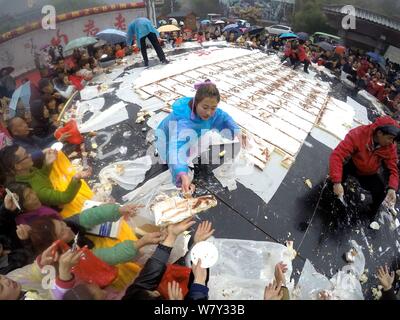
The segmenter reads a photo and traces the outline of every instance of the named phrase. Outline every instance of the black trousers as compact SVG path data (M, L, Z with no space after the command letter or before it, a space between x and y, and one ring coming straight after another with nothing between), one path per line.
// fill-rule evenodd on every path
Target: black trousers
M141 51L144 61L147 65L148 61L147 51L146 44L146 38L148 38L155 50L160 61L162 62L166 60L165 55L158 41L157 37L155 33L149 33L148 35L143 37L140 39Z
M355 165L351 159L348 163L343 166L343 175L342 182L345 182L348 176L350 175L356 178L359 182L362 188L370 192L372 197L373 202L371 206L371 214L375 214L379 208L386 196L384 180L383 182L382 178L378 174L368 175L369 176L364 176L357 174L357 170Z
M292 66L293 64L293 69L296 69L299 65L303 63L304 65L304 72L308 72L308 68L310 64L311 63L307 60L305 60L302 62L297 59L291 57L290 59Z

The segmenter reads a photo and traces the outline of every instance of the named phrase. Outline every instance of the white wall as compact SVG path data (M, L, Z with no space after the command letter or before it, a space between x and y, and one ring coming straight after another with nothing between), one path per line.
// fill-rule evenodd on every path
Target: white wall
M59 39L61 41L61 45L65 46L68 41L84 36L96 34L94 29L91 34L85 31L85 25L89 24L89 20L93 20L95 28L102 30L106 28L115 28L116 18L121 14L125 21L125 28L120 28L126 32L129 23L137 17L146 15L144 7L139 9L130 9L91 15L57 23L56 30L45 30L41 29L25 34L1 44L0 45L0 67L7 66L13 66L15 69L14 75L16 76L25 72L35 69L34 58L34 52L39 50L47 45L51 45L52 41Z

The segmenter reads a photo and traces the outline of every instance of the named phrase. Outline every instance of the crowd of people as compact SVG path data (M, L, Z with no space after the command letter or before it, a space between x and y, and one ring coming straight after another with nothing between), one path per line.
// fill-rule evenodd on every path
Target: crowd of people
M65 207L88 198L83 195L87 180L93 173L89 166L78 172L53 174L59 167L59 161L68 161L63 153L51 147L58 141L78 150L84 138L79 135L80 139L63 129L59 119L65 103L75 91L80 90L98 74L106 72L112 64L121 62L124 57L141 50L145 65L148 65L146 38L152 43L161 62L168 63L161 48L162 39L178 47L184 39L179 32L160 36L161 41L157 41L158 32L147 26L147 34L141 27L149 22L144 19L131 24L127 43L113 45L107 44L98 48L91 46L84 50L75 49L71 57L65 57L60 48L48 50L47 56L36 60L42 77L37 86L31 84L30 110L26 110L22 100L18 102L15 113L9 108L10 100L17 87L11 68L0 69L0 85L1 111L0 132L2 140L0 153L1 191L2 204L0 211L0 300L58 299L71 300L138 300L143 299L208 300L209 270L201 266L201 260L189 267L183 265L184 257L174 263L186 276L183 282L170 281L166 276L173 267L167 262L178 237L196 224L191 218L169 226L159 231L148 233L138 239L131 234L106 246L89 232L94 226L136 216L139 207L134 204L119 205L114 203L107 203L89 209L66 213ZM358 87L376 91L376 81L385 81L386 103L399 100L398 66L389 64L389 73L385 76L367 59L352 52L341 55L318 51L303 40L282 42L279 38L271 36L225 33L219 28L212 33L199 31L193 38L200 43L211 40L225 40L244 47L283 50L282 62L288 59L295 69L302 63L306 73L311 62L322 64L333 70L341 68L354 80ZM197 128L199 135L202 128L227 129L246 147L246 137L228 114L217 108L220 98L217 86L209 81L196 84L196 96L176 100L171 115L162 122L158 129L167 128L169 121L182 121ZM281 262L275 266L274 280L265 287L264 300L291 299L285 281L286 265ZM188 176L187 158L176 164L169 164L175 184L186 193L193 191L194 186ZM345 192L337 186L342 183L343 159L351 150L342 143L332 159L334 192L338 194ZM372 128L377 135L375 147L386 146L389 154L399 128L395 135L388 126L398 126L389 121ZM383 288L383 299L396 299L394 288L394 274L385 266L378 269L377 276ZM199 223L188 245L188 252L197 243L209 239L214 233L211 222L204 221ZM56 268L56 281L48 290L42 286L43 275L37 276L47 265ZM106 276L111 276L116 267L121 273L105 282L104 278L93 282L89 271L96 266L102 266ZM145 246L157 245L155 251L143 266L133 265ZM168 160L168 153L178 152L179 146L169 145L161 156ZM117 288L112 285L114 280L125 275L123 285ZM398 188L393 172L389 190ZM382 187L376 201L381 202L385 196ZM83 254L93 266L81 264ZM319 299L329 299L322 291ZM63 188L55 185L63 179ZM137 46L131 46L134 36ZM355 166L361 162L355 157Z

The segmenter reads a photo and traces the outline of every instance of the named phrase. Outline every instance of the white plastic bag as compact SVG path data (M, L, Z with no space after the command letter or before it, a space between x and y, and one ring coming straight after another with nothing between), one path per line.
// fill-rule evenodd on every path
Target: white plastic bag
M227 239L210 239L210 241L216 245L219 253L219 258L217 264L210 269L210 280L208 286L210 290L210 299L239 300L246 300L263 299L263 295L265 286L272 282L274 278L275 265L280 262L287 264L288 270L285 274L288 287L290 287L289 281L292 271L292 265L288 248L280 244L271 242L263 242L243 240Z
M360 275L363 273L365 266L365 259L360 246L353 240L349 242L353 248L357 251L354 262L347 264L329 280L327 277L317 272L309 260L306 260L303 270L298 283L292 293L292 299L303 300L314 300L319 299L319 293L324 291L329 294L332 300L362 300L364 299L361 286L359 280Z
M107 183L109 179L113 181L123 188L127 190L132 190L140 183L144 180L146 172L151 168L152 161L150 156L146 156L144 157L138 158L132 161L124 161L113 163L104 168L100 171L99 176L101 183Z

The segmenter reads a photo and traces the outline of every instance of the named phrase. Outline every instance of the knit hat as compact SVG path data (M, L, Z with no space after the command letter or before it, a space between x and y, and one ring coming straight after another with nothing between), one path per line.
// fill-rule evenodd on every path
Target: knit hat
M380 126L375 129L378 130L379 130L386 135L391 135L395 137L400 137L400 128L396 126L392 125L383 125L385 126Z

